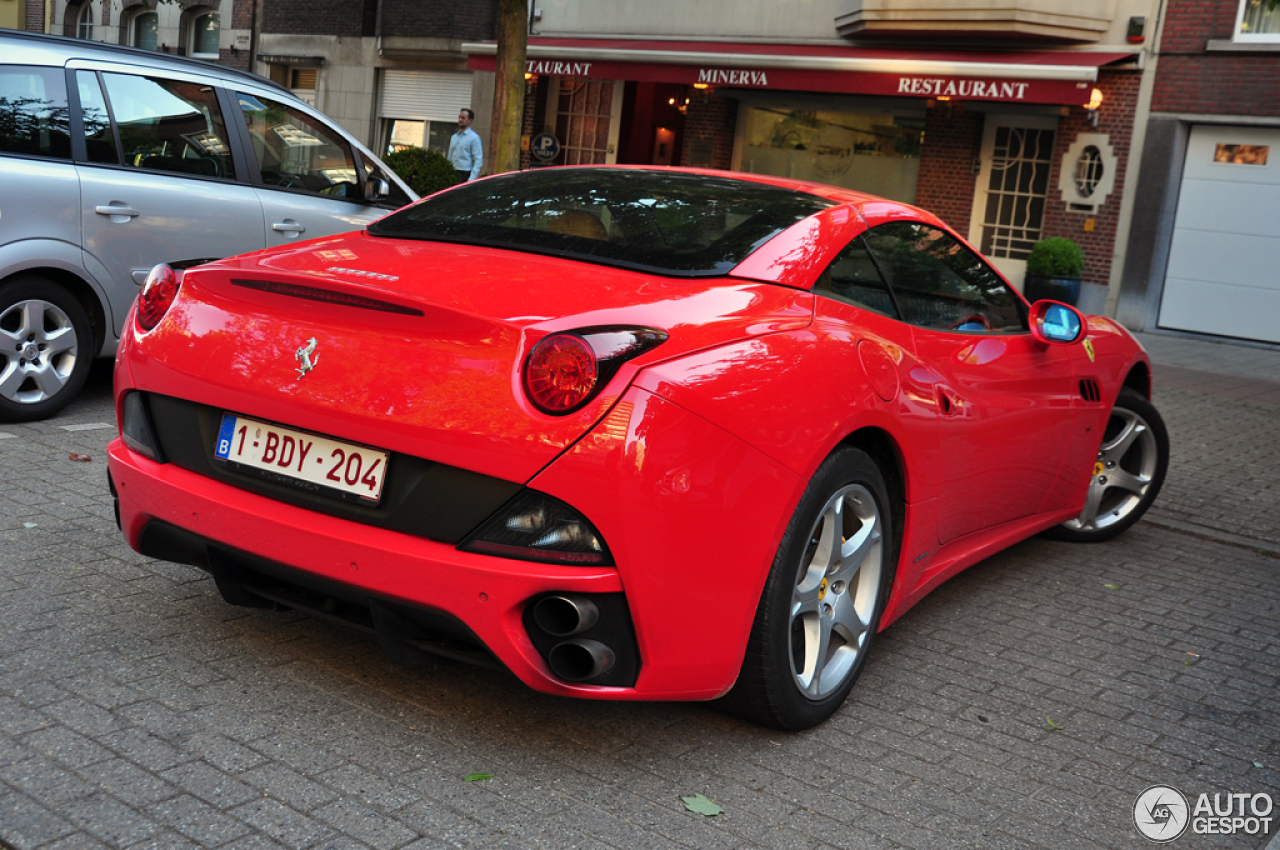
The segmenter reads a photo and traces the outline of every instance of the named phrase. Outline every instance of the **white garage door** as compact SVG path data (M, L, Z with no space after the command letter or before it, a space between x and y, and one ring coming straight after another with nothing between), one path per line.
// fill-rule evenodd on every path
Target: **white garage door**
M1159 327L1280 343L1280 129L1215 126L1194 126L1189 142L1159 318Z

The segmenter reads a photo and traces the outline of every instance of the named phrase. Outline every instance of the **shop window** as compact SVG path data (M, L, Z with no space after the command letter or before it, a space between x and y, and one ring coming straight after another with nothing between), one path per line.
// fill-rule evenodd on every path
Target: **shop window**
M199 14L193 19L191 34L192 55L200 58L217 59L219 54L220 30L220 14L211 12Z
M910 203L915 200L923 138L923 118L878 114L756 107L747 110L740 170L808 180L840 186Z
M134 16L132 23L131 32L132 45L139 48L155 51L158 46L158 14L154 12L143 12Z
M390 119L384 122L384 127L388 144L384 153L390 153L412 147L425 148L447 156L451 136L459 128L456 120L445 120L420 121L397 119Z
M1269 0L1241 0L1235 30L1235 39L1239 41L1280 42L1280 5Z

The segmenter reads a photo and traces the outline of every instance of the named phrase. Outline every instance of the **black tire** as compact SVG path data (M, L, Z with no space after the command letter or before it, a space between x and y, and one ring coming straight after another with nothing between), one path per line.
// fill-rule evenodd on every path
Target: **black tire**
M758 724L791 731L808 729L826 720L841 706L862 670L876 632L892 580L896 551L892 508L884 478L874 461L860 450L842 446L823 462L803 495L783 537L762 594L739 678L722 702L726 709ZM856 543L846 560L830 558L833 531L838 530L841 543Z
M67 406L84 386L94 354L92 330L84 308L74 296L56 283L36 276L19 276L0 283L0 422L22 422L49 418Z
M1165 425L1157 409L1142 394L1125 387L1120 392L1105 430L1084 507L1079 517L1044 532L1044 536L1054 539L1075 542L1100 542L1114 537L1126 530L1140 519L1157 497L1166 476L1169 454L1169 440Z

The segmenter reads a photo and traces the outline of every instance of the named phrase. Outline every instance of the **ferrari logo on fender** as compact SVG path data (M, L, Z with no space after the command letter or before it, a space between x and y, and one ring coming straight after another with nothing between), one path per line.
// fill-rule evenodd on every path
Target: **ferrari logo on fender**
M315 367L318 362L318 354L313 361L312 355L317 347L317 341L314 337L308 340L307 344L295 351L295 360L301 362L301 366L296 369L299 380Z
M1085 339L1083 342L1083 347L1091 362L1095 362L1096 357L1093 345L1091 339Z

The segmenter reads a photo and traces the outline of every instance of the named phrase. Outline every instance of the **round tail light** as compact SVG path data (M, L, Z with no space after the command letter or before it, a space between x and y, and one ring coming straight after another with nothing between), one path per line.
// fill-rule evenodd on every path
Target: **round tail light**
M580 336L560 333L548 336L539 342L531 352L525 370L525 385L529 398L538 409L548 414L564 414L572 411L587 401L595 388L599 375L597 356L590 345Z
M163 263L154 267L148 275L138 298L136 315L139 326L146 331L153 329L161 320L168 311L176 297L180 283L173 269Z

